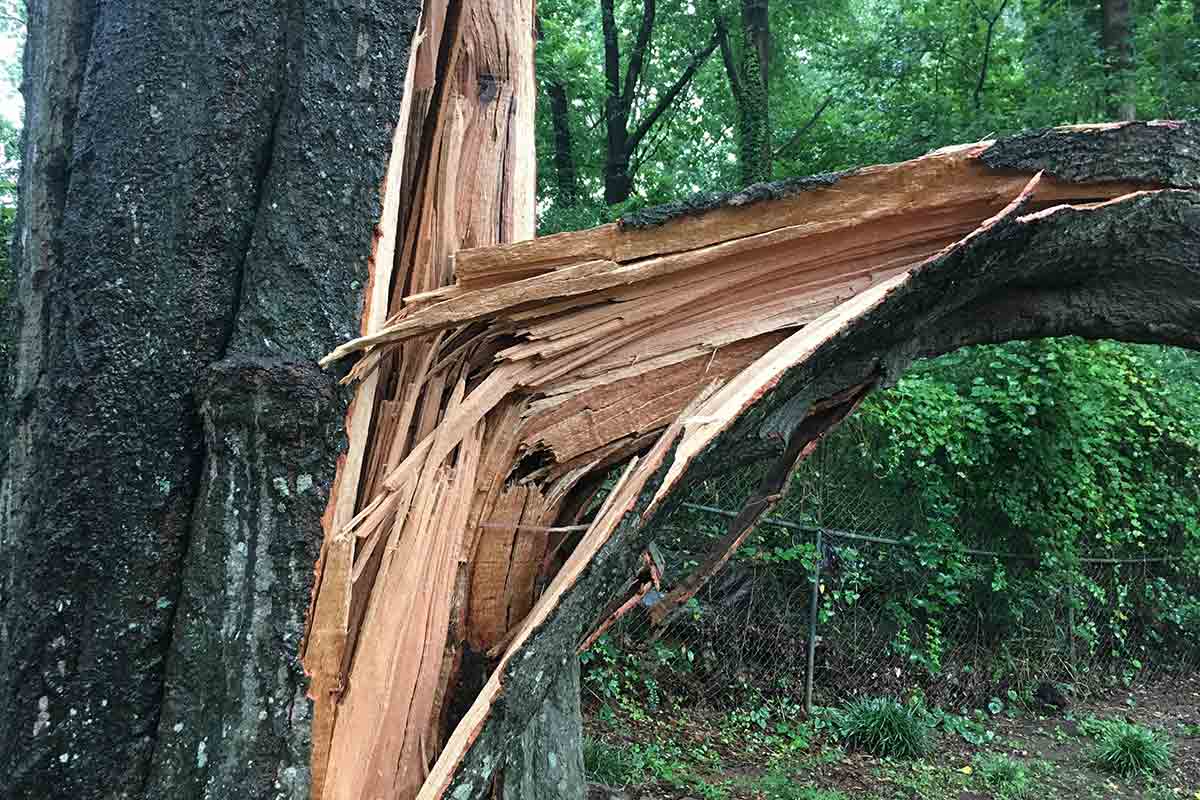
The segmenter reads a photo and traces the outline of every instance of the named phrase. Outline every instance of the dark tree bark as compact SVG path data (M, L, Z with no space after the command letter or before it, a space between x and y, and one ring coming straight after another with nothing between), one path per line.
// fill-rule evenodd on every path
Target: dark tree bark
M587 792L583 760L580 668L579 659L570 659L556 677L541 708L507 754L504 770L502 800L582 800Z
M770 41L768 0L742 0L743 49L742 47L739 114L739 159L742 185L770 180L772 169L772 151L769 106L769 55Z
M279 0L99 4L82 0L32 0L25 60L27 118L11 309L17 348L8 377L4 479L0 498L0 793L5 797L307 797L307 703L296 652L340 436L344 397L312 362L331 345L357 332L359 285L370 249L386 158L399 111L407 53L419 4L292 3Z
M1102 45L1104 49L1107 81L1105 98L1107 115L1113 120L1132 120L1136 118L1136 108L1133 95L1135 88L1133 41L1133 20L1130 0L1103 0Z
M550 101L550 111L554 137L554 164L558 200L563 206L572 207L578 202L579 196L577 172L573 149L573 141L570 124L570 107L565 86L561 82L554 81L547 83L547 91Z
M770 180L775 153L772 151L769 106L769 52L770 44L768 0L741 0L741 49L736 53L731 45L728 27L718 2L713 0L711 4L719 47L738 118L738 158L740 183L746 185ZM799 139L793 138L779 153L791 148Z

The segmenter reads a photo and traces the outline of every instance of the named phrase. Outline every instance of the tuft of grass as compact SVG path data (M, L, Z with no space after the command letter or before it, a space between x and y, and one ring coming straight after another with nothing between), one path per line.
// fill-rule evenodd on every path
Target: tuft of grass
M1033 796L1035 786L1031 771L1028 766L1016 759L1003 755L995 754L982 757L977 763L977 769L985 784L997 800L1026 800Z
M1092 755L1097 765L1118 775L1124 776L1153 774L1165 770L1171 764L1171 751L1169 742L1149 728L1120 720L1109 720L1092 726L1096 731L1097 740Z
M617 787L623 787L636 782L641 778L642 768L641 760L630 749L614 745L600 740L585 738L583 744L583 750L585 774L590 781Z
M930 746L930 725L925 712L920 708L904 705L891 698L862 698L851 703L842 714L842 735L848 744L879 756L902 758L916 758L927 752Z

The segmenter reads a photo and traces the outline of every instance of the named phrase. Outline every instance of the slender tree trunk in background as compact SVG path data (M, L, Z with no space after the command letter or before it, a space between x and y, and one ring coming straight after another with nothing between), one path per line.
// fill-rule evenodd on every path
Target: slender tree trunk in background
M1102 44L1104 50L1107 76L1106 97L1106 113L1112 120L1132 120L1136 118L1136 110L1134 98L1135 85L1133 43L1133 28L1131 0L1103 0L1103 19Z
M630 173L628 138L628 121L630 106L623 97L620 64L620 43L615 17L614 0L601 0L602 26L605 54L605 102L606 156L604 166L605 202L611 206L620 203L629 198L632 191L632 177ZM647 16L643 15L643 26L645 30Z
M341 443L344 396L314 359L358 330L359 306L419 3L158 0L154 3L31 0L25 61L27 119L11 310L17 351L8 378L0 537L0 795L6 798L307 798L309 707L297 655L324 509Z
M768 90L769 76L769 52L770 42L768 0L742 0L743 44L740 63L739 140L740 179L743 185L770 180L772 171L772 153Z
M550 101L550 111L554 137L554 162L556 180L557 198L560 204L566 207L573 207L578 201L578 181L573 149L573 143L570 125L570 107L565 87L561 82L553 81L547 84L547 91Z

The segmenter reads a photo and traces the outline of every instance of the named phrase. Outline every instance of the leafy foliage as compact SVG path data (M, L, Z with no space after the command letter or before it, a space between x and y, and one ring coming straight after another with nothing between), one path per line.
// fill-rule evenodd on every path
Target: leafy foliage
M639 780L642 774L642 767L635 753L629 749L591 738L585 738L583 744L583 753L585 773L591 781L618 787L622 787Z
M1100 3L1027 0L827 0L805 3L770 2L769 82L766 100L775 152L770 171L777 177L904 159L949 143L975 140L1033 127L1104 120L1109 78L1101 45ZM541 228L548 233L611 219L624 208L673 199L695 191L731 187L740 181L739 127L741 110L719 57L709 58L651 134L637 164L633 198L622 208L606 209L600 199L605 134L602 48L597 0L548 0L538 6L544 37L537 54L541 80L565 82L573 111L574 155L586 198L568 211L555 199L548 114L539 114ZM1139 118L1184 118L1200 116L1200 19L1191 0L1148 0L1133 5L1134 98ZM634 118L650 107L699 45L713 37L717 15L729 23L734 62L742 60L741 0L661 0ZM615 12L622 37L632 38L641 0L618 0Z
M916 366L891 390L878 393L824 445L820 457L803 462L777 515L811 529L872 530L904 541L908 546L864 549L851 542L836 543L837 577L829 583L820 623L867 598L879 603L894 632L889 647L912 664L933 675L945 668L947 633L964 617L972 620L972 636L1006 657L1029 659L1034 653L1004 653L1016 632L1037 630L1052 622L1045 598L1073 607L1079 620L1074 632L1049 630L1040 638L1065 657L1070 634L1088 661L1112 664L1121 673L1136 673L1146 662L1186 658L1200 631L1200 605L1191 576L1200 573L1200 357L1166 348L1064 339L970 348ZM811 532L761 525L738 555L744 563L770 566L796 584L805 586L818 559ZM735 482L725 478L702 490L693 502L734 508L756 477L753 466ZM1083 558L1139 559L1149 555L1170 558L1165 562L1095 565ZM681 519L681 530L706 531L702 513ZM1006 704L1025 705L1028 687L1011 686ZM1014 555L987 559L966 553L967 548ZM703 543L680 541L680 549L703 548ZM890 531L872 527L882 515ZM1084 619L1084 608L1103 610Z

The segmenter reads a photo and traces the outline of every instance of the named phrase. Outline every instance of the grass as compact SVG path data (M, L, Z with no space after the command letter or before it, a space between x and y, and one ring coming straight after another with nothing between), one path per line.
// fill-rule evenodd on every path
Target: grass
M685 792L702 800L726 800L729 792L724 786L708 782L697 773L691 761L710 761L712 757L703 746L687 751L653 742L644 744L624 745L611 744L602 740L585 737L583 745L584 769L589 781L619 788L649 782L658 782Z
M1152 729L1120 720L1111 720L1093 724L1097 739L1092 755L1094 762L1103 769L1121 776L1144 775L1154 774L1164 770L1171 764L1171 751L1169 743Z
M1033 796L1035 785L1031 771L1027 765L1018 760L1005 755L995 754L982 757L977 763L977 771L985 784L997 800L1027 800Z
M898 758L917 758L930 750L930 728L926 713L922 709L904 705L891 698L863 698L850 704L842 714L841 731L847 744L879 756Z
M585 738L583 744L583 751L585 772L589 780L617 787L623 787L641 780L643 771L641 761L629 748L616 746L600 740Z
M781 769L774 769L759 779L753 786L767 800L848 800L847 796L838 790L830 789L823 789L809 785L800 785L792 775Z

